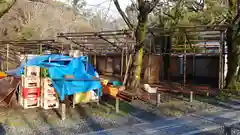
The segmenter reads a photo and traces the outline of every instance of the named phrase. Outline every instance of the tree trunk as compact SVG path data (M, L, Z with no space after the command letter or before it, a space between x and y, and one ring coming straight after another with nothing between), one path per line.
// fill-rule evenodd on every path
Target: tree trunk
M164 71L164 80L170 80L171 72L169 71L171 60L171 55L170 55L172 43L171 42L171 36L164 36L163 40L163 44L162 44L164 48L163 51L164 54L163 55Z
M228 64L228 70L226 78L226 83L224 89L233 89L231 90L237 89L237 85L236 84L238 77L238 70L239 56L238 51L239 53L237 45L236 46L233 42L233 28L231 27L230 26L227 30L227 47L228 55L227 59L228 63L227 66Z
M138 22L139 21L135 32L136 42L135 50L137 50L138 51L134 54L132 62L132 65L129 72L130 72L129 80L128 82L128 86L129 88L134 90L135 89L139 86L141 78L141 73L142 65L143 55L144 47L143 45L145 40L147 28L147 16L143 15L140 14L138 18Z
M127 83L127 87L134 90L135 88L138 92L138 89L136 89L138 87L141 79L142 60L143 58L144 48L144 44L146 36L147 26L148 17L149 13L153 10L159 1L160 0L152 0L151 2L143 0L137 0L136 8L139 12L138 17L138 22L135 33L136 42L136 46L134 48L135 50L133 55L134 56L129 59L133 58L132 61L132 63L129 70L129 75ZM128 26L130 30L133 30L134 28L125 14L120 8L118 0L113 0L115 5L117 9Z
M2 0L4 1L0 0L0 18L6 13L10 10L8 9L12 9L10 8L15 4L16 0Z

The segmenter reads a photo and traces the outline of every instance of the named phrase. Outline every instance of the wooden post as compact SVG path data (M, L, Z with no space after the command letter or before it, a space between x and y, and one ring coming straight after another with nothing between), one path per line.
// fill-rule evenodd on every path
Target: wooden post
M128 63L128 48L126 48L125 59L125 66L126 68L124 69L127 69Z
M192 75L195 76L195 71L196 65L195 67L196 63L195 58L195 53L193 56L193 62L192 66L193 64L192 68L193 67L192 71Z
M86 73L88 70L88 57L87 55L86 66Z
M193 100L193 93L194 92L190 91L190 102L194 101Z
M97 94L98 92L97 96L98 96L97 102L97 106L101 105L100 104L100 96L99 98L100 94L100 89L97 89Z
M63 103L61 105L61 119L64 120L66 119L66 105L67 104Z
M39 54L41 55L43 53L42 44L40 44L39 49Z
M6 54L7 52L6 57L7 57L6 60L6 70L10 69L9 68L8 64L9 62L9 44L6 45L7 49L7 50Z
M224 135L231 135L231 127L224 127Z
M151 70L151 66L152 62L151 61L152 59L151 56L152 58L151 53L152 55L151 51L152 47L151 46L151 39L150 41L150 52L148 60L148 83L150 83Z
M3 58L1 61L1 71L5 71L4 70Z
M76 101L75 103L76 98L76 94L74 94L73 97L73 101L72 102L73 106L71 107L75 108Z
M185 37L184 50L184 63L183 61L184 65L183 64L184 72L184 82L183 86L185 87L183 87L185 90L186 82L186 58L187 60L186 55L186 37Z
M61 44L61 53L63 56L63 52L64 48L63 49L63 44Z
M116 109L116 113L119 113L119 99L120 98L116 97L115 108Z
M124 58L124 49L122 49L121 58L121 68L120 66L121 74L121 78L123 76L123 72Z
M97 67L97 57L95 53L94 55L94 65L96 69Z
M156 99L157 103L157 107L159 107L161 102L161 94L159 93L157 93L157 101Z
M104 59L105 57L105 61L104 65L105 63L105 67L104 74L108 73L107 72L108 66L108 58L105 54Z

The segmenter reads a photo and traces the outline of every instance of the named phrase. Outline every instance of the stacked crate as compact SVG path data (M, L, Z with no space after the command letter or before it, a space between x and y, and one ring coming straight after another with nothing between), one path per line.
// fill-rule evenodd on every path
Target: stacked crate
M41 93L40 84L40 67L36 66L26 66L24 69L24 75L21 76L21 82L22 82L19 93L19 102L21 106L23 106L24 109L39 107L40 105L40 91Z
M53 86L52 85L51 79L47 77L45 77L41 79L41 104L42 108L46 109L59 108L59 102L57 94Z

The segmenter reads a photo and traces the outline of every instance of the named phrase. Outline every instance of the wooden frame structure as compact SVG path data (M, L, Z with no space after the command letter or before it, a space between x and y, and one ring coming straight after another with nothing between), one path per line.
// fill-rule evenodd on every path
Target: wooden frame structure
M183 56L184 62L184 72L184 87L186 83L186 57L189 56L194 56L192 57L199 56L219 56L219 84L218 88L220 89L223 88L224 80L224 67L226 51L225 52L226 47L225 43L226 37L225 33L226 31L227 25L213 25L211 26L202 26L182 27L176 27L169 31L164 29L156 28L151 29L151 31L156 32L160 35L172 36L172 37L180 31L184 34L185 40L183 44L179 45L180 44L173 45L170 51L169 52L171 53L156 53L159 55L166 55ZM187 52L188 47L192 48L193 47L203 48L206 50L203 52ZM198 40L191 40L187 39L189 35L190 36L194 36L195 35L200 35ZM208 46L212 46L212 50L218 50L214 52L207 52L207 48ZM179 49L183 49L181 53L174 53L171 51L177 50ZM210 42L216 42L213 44L206 44ZM205 42L204 44L199 42ZM155 53L157 52L152 52Z
M88 32L74 33L58 33L57 37L60 39L63 38L72 43L66 44L65 42L61 42L54 40L37 40L15 41L0 41L0 48L1 46L0 52L4 58L2 58L6 61L13 60L9 55L19 55L15 52L29 54L33 53L37 53L41 54L45 50L54 50L58 52L65 50L71 50L75 49L80 50L85 54L89 55L94 56L94 64L96 67L96 59L97 55L121 55L121 74L123 77L123 66L128 64L123 63L124 55L127 62L136 43L133 37L134 32L129 30L116 30L114 31ZM156 44L152 44L152 40L146 44L145 49L146 54L153 55L175 55L179 56L182 55L184 59L184 85L186 81L186 57L190 55L193 56L201 55L210 56L219 56L219 88L223 88L224 78L223 73L224 69L225 45L225 32L227 25L213 25L211 26L187 26L175 27L170 29L156 28L149 28L152 34L149 33L147 39L152 39L154 34L155 37L162 36L169 36L173 37L179 33L180 31L185 34L185 43L178 45L173 45L171 49L167 53L156 51ZM190 48L196 47L207 48L208 44L204 44L199 42L219 42L219 44L211 45L214 49L218 49L218 52L210 53L206 51L201 53L191 52L186 51ZM196 39L189 41L186 36L193 36L195 35L200 35L200 39ZM183 50L179 53L174 53L173 50ZM5 68L8 69L8 64Z
M156 28L149 28L152 34L148 33L148 39L152 39L154 34L154 37L163 36L169 36L174 37L180 32L185 35L185 39L184 43L180 45L178 44L174 44L168 54L167 53L156 51L156 44L152 44L152 41L148 42L144 48L147 55L168 55L183 56L184 60L184 86L186 82L186 56L196 56L200 55L209 56L219 56L219 88L223 88L224 78L223 74L224 70L225 44L225 32L227 25L213 25L211 26L186 26L175 27L170 29ZM90 55L94 55L94 64L96 60L96 55L111 55L115 54L117 55L121 55L122 60L121 61L121 69L122 69L123 65L123 57L125 56L127 61L134 47L136 43L133 37L133 32L129 30L118 30L114 31L89 32L73 33L59 33L57 38L63 38L70 41L76 45L70 48L80 49L86 54ZM189 52L187 50L195 47L207 50L203 52ZM188 37L191 36L195 36L199 34L200 39L189 40ZM212 50L218 50L213 52L207 52L208 46L211 46ZM182 52L174 53L174 50L182 50ZM215 42L215 44L209 45L208 42ZM121 75L123 75L123 71L121 71ZM174 41L174 38L170 39Z
M61 42L53 40L25 40L21 41L13 40L9 40L7 41L0 41L0 53L3 57L2 59L6 61L6 70L8 70L8 65L9 61L16 62L17 62L15 58L14 57L19 55L22 54L41 54L45 51L47 50L49 51L58 52L60 53L64 48L65 44Z
M72 33L59 33L57 37L59 38L63 38L67 40L72 42L74 45L71 46L71 49L79 49L85 54L93 56L94 65L96 66L96 57L100 55L121 55L121 68L120 66L121 72L121 76L123 76L123 67L124 65L123 60L125 55L127 61L129 53L129 52L134 46L136 42L135 41L132 37L132 31L126 30L115 30L117 31L112 31L92 32Z

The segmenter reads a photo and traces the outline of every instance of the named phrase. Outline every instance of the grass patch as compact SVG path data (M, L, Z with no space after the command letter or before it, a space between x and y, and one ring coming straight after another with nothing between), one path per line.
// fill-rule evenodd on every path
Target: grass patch
M94 115L96 115L108 118L114 118L128 116L129 112L131 112L133 109L134 111L133 106L129 105L131 104L125 103L122 101L119 102L119 109L120 107L119 113L115 113L115 101L111 100L110 100L107 102L102 103L97 106L98 105L93 105L91 109L88 110L89 114Z
M240 100L240 92L236 90L222 90L220 94L215 98L218 100L224 102L229 100L230 99L235 99Z
M119 114L125 116L126 116L130 113L137 111L137 108L130 104L124 101L121 101L120 99L119 104ZM105 102L103 103L108 106L110 109L115 111L115 104L116 100L111 98L110 98Z

